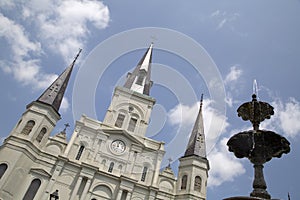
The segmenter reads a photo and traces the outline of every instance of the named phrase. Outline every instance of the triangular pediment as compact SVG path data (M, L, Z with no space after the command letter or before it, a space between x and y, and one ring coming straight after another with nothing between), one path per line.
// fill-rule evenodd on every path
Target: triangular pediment
M44 170L45 169L39 168L31 168L30 171L30 173L42 175L43 176L49 178L51 177L51 174Z
M145 147L144 143L142 141L141 143L142 138L138 138L138 136L135 136L129 133L125 130L121 129L102 129L103 132L111 135L119 135L124 137L133 143L139 146L144 147Z

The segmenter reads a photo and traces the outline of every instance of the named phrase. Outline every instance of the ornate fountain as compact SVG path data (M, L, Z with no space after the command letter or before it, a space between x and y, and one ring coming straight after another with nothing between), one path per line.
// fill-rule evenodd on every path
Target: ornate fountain
M237 158L242 158L247 157L254 166L254 173L253 190L250 195L250 197L234 197L226 199L271 199L271 195L266 190L267 186L264 178L263 171L263 164L269 161L274 157L280 158L283 153L290 153L290 144L288 140L280 135L272 131L268 130L260 130L259 127L260 123L266 119L270 119L270 118L274 113L274 109L269 103L263 102L257 100L257 94L255 94L257 90L257 85L256 90L252 96L252 101L244 103L239 107L237 111L240 118L241 116L243 120L251 122L253 126L253 130L244 131L237 134L231 137L227 143L230 152L233 152Z

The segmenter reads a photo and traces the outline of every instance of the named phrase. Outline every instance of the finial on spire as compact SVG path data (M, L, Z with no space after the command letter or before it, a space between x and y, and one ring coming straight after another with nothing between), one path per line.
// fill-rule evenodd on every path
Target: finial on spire
M69 81L75 62L79 56L82 50L83 49L79 49L79 52L78 52L70 66L65 69L63 73L60 74L57 78L44 92L37 100L39 102L49 105L59 114L59 110L62 100L64 96L65 91Z
M153 43L151 43L148 49L136 67L133 72L128 74L127 79L124 85L124 87L136 92L147 95L149 95L153 82L150 80L151 70L152 57Z
M169 163L168 164L167 168L171 168L171 162L173 161L172 158L168 158Z
M201 94L200 105L200 110L202 110L203 102L203 93Z
M77 54L74 58L73 63L75 63L79 56L82 50L80 47L79 50Z
M69 126L70 127L69 123L64 124L65 128L64 126L63 132L66 132L66 130Z

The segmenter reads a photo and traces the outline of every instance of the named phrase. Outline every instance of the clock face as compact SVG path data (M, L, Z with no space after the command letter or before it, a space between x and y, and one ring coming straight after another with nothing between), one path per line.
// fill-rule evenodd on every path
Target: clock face
M123 153L125 150L126 146L124 142L120 140L114 140L111 144L111 148L113 152L118 153Z

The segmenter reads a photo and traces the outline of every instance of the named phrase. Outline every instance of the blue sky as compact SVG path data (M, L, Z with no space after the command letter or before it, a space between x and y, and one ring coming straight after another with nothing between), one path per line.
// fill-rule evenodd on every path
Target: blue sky
M166 159L171 156L174 161L172 167L176 173L177 159L183 152L197 112L200 95L204 92L204 108L205 128L211 169L209 173L208 199L220 199L235 195L247 195L251 192L253 172L250 162L245 159L237 159L227 150L226 143L231 135L250 128L250 124L237 117L236 109L241 103L251 100L254 78L258 83L258 95L260 100L268 102L275 107L275 115L269 120L264 122L262 126L285 136L291 143L291 152L280 159L275 158L265 165L265 176L269 192L274 198L287 199L287 192L291 193L291 199L300 199L297 187L300 176L299 171L300 159L297 154L300 150L300 95L299 90L300 54L300 0L285 1L275 0L257 1L154 1L84 1L67 0L46 1L31 0L26 2L5 0L0 2L0 52L1 116L1 140L7 136L24 111L27 104L36 99L57 75L71 63L79 48L83 48L82 54L72 75L61 110L62 117L53 134L63 129L63 124L67 122L74 124L82 112L101 121L109 104L115 85L122 85L125 76L137 63L151 42L154 42L152 79L155 83L150 94L157 100L148 133L149 137L165 141L167 150ZM73 131L69 128L68 135Z

